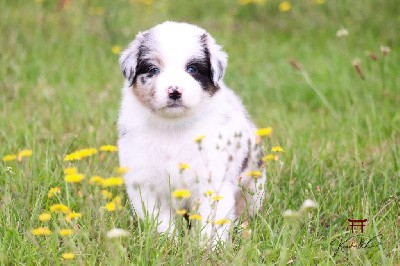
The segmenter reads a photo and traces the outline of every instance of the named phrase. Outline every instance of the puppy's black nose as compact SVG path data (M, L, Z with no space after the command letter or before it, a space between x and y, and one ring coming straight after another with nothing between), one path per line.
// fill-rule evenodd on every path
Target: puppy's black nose
M174 87L169 87L168 90L168 94L169 98L173 100L177 100L181 98L182 94L182 90L178 87L176 86L172 86Z

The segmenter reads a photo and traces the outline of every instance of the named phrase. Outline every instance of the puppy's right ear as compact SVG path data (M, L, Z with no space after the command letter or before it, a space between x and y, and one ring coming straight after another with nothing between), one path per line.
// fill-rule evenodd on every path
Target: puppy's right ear
M129 45L121 54L119 61L123 75L132 85L135 77L136 67L138 62L138 58L140 55L140 50L143 43L147 34L147 32L141 33L143 32L139 32L136 36L135 38Z

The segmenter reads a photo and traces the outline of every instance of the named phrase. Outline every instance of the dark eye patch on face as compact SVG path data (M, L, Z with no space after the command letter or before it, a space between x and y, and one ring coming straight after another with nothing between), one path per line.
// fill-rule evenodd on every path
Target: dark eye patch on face
M140 59L136 67L135 77L134 78L132 84L135 84L139 75L147 74L145 76L146 78L150 78L154 76L156 74L152 74L151 71L153 69L156 67L150 60L146 59L142 59L141 61ZM141 79L142 83L144 83L143 81L145 80Z
M211 96L215 93L217 89L214 85L212 81L212 76L210 64L206 57L204 58L196 58L189 60L187 64L186 65L186 69L190 68L188 67L193 67L197 70L195 72L190 74L192 77L200 83L204 91L205 91L209 92Z

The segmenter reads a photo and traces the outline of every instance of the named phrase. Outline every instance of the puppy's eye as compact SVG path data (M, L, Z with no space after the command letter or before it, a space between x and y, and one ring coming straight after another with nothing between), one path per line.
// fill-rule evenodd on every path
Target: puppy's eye
M197 71L196 67L192 66L188 66L186 69L186 72L190 74L195 74Z
M152 75L156 75L160 73L160 72L159 68L155 67L151 67L148 72Z

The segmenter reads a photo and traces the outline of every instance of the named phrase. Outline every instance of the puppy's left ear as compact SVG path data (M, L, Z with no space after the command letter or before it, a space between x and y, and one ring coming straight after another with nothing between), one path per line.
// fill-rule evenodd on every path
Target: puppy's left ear
M129 45L121 54L119 61L121 68L123 74L126 79L132 84L134 80L136 72L136 68L141 51L141 46L143 43L145 39L147 33L145 32L143 33L139 32L136 36L135 38Z
M202 36L202 40L206 43L206 48L208 49L211 69L212 80L214 84L214 85L218 87L218 85L223 79L224 74L227 66L227 62L228 58L227 54L223 51L221 46L217 44L213 37L212 37L207 33L206 33Z

